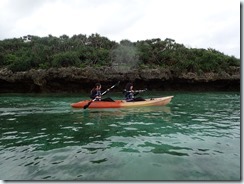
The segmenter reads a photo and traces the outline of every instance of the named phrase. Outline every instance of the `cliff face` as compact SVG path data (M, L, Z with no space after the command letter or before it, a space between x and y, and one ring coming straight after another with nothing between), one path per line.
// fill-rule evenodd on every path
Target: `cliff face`
M0 69L0 92L74 92L79 92L83 91L88 92L97 81L103 84L103 90L121 80L120 86L114 90L122 90L128 81L133 81L135 88L147 88L151 90L202 90L200 91L209 90L219 90L223 91L227 90L236 91L240 91L240 68L234 68L230 69L229 73L224 72L220 73L205 73L198 75L195 73L186 73L176 74L170 70L160 69L153 69L135 70L127 72L121 72L115 69L106 67L102 68L94 68L88 67L83 69L70 67L71 68L53 68L46 70L34 70L34 69L27 71L14 73L6 69Z

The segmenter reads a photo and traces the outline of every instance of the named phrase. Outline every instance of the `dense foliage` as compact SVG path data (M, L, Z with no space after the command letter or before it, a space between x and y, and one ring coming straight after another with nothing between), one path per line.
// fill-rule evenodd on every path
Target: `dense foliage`
M233 66L240 66L240 59L238 59L233 56L228 56L214 49L204 49L188 48L181 44L176 43L174 40L170 39L160 40L162 39L153 39L134 42L127 40L123 40L119 43L109 40L109 39L98 34L93 34L89 36L80 34L69 37L65 35L58 37L50 35L47 37L41 37L28 35L20 38L7 39L0 41L0 67L6 67L13 71L23 71L35 68L47 69L53 67L68 67L72 66L79 67L93 66L91 67L108 66L126 66L130 68L138 67L141 68L152 68L163 67L176 72L213 72L228 71L229 68Z

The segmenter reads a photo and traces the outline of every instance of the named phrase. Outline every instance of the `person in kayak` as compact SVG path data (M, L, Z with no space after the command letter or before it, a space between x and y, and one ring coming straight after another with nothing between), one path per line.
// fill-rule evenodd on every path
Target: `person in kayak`
M140 93L138 92L133 90L133 84L129 82L130 83L127 83L124 91L125 99L127 102L140 101L144 101L146 100L141 97L137 97L137 98L134 97Z
M101 93L102 95L101 88L102 87L100 83L96 83L94 88L92 89L90 93L90 97L91 99L95 99L95 101L108 101L113 102L115 101L108 97L109 98L106 98L102 99L101 96L102 98Z

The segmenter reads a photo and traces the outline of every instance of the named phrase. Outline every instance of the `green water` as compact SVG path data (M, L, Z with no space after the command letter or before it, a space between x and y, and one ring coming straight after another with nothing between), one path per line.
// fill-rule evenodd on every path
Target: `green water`
M85 98L85 94L67 94L0 94L0 124L1 128L0 151L0 180L7 180L240 180L240 93L230 92L199 93L187 92L160 92L145 92L142 97L156 97L174 95L173 100L165 107L150 107L115 109L72 109L69 104ZM121 93L109 93L115 100L120 98Z

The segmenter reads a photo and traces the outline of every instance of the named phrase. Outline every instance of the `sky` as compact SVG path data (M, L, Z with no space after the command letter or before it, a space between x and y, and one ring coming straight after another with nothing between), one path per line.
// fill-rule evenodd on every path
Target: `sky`
M189 48L213 48L227 55L240 58L240 1L236 0L0 0L0 40L11 38L18 38L27 35L33 35L41 37L47 36L50 34L58 37L65 34L71 37L76 34L84 34L89 35L97 33L110 39L119 42L124 39L132 41L160 38L162 40L169 38L173 39L178 43L183 44Z

